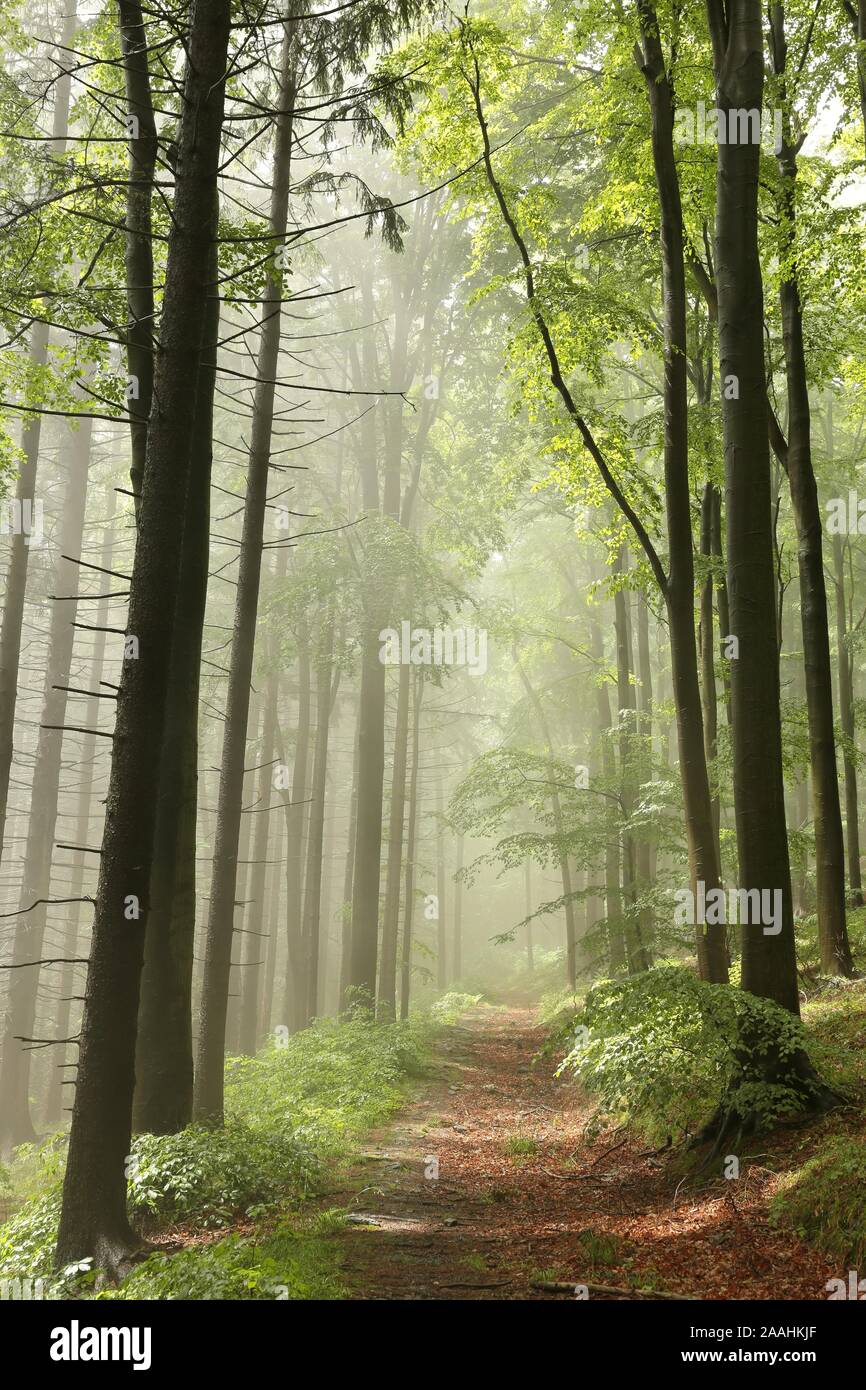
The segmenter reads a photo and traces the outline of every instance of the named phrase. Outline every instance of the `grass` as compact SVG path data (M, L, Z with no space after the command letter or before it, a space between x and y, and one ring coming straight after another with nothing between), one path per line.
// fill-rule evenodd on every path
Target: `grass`
M505 1140L505 1150L508 1155L515 1160L535 1155L540 1151L536 1140L528 1136L512 1135Z
M858 1270L866 1268L866 1207L863 1195L866 1190L866 1139L834 1135L799 1169L786 1174L771 1203L770 1218L776 1225L795 1230L797 1234L815 1244L846 1266Z
M352 1156L360 1137L403 1105L412 1079L424 1073L432 1025L428 1022L381 1025L360 1012L342 1020L321 1020L294 1037L277 1040L253 1058L226 1059L226 1125L221 1131L192 1126L173 1136L138 1135L127 1164L129 1208L152 1240L167 1229L177 1233L185 1247L176 1253L153 1253L115 1290L97 1297L205 1299L315 1299L341 1296L333 1246L325 1241L327 1220L310 1222L306 1214L307 1199L319 1189L325 1169ZM18 1207L0 1229L0 1278L51 1278L55 1296L94 1293L91 1271L75 1271L67 1281L53 1279L52 1266L65 1157L65 1135L59 1133L40 1146L25 1146L2 1176ZM201 1241L208 1231L220 1232L221 1238Z

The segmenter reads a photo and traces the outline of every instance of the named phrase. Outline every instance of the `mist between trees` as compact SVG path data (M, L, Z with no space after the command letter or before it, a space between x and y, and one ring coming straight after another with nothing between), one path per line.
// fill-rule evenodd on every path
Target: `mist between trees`
M252 1057L324 1019L370 1010L384 1029L450 991L562 993L571 1006L599 979L631 980L671 963L797 1017L804 978L796 924L815 919L813 979L854 977L849 914L863 905L859 813L864 565L856 496L864 443L864 16L862 6L707 4L475 3L459 14L425 0L356 0L346 6L201 4L151 9L132 0L42 6L5 0L0 129L0 452L4 589L0 659L1 1000L0 1143L4 1151L69 1128L56 1259L123 1276L141 1245L126 1207L132 1137L224 1124L226 1055ZM752 1082L786 1087L807 1113L840 1101L802 1047L767 1045L760 1011L742 1023L731 1093ZM702 1137L719 1147L757 1122L726 1094Z

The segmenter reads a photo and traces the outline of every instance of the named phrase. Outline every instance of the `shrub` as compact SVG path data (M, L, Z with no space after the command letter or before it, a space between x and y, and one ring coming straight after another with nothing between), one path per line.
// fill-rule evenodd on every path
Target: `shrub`
M60 1212L61 1186L59 1182L41 1196L28 1200L0 1229L0 1277L7 1278L44 1278L51 1275Z
M376 1024L366 1012L356 1011L340 1020L323 1019L291 1037L282 1038L253 1058L230 1058L227 1063L226 1106L230 1117L269 1134L291 1133L319 1154L342 1153L353 1136L378 1124L402 1103L407 1076L422 1074L425 1028L419 1023Z
M336 1255L322 1241L284 1227L260 1241L247 1240L235 1235L205 1246L190 1247L174 1254L152 1254L128 1276L121 1287L97 1294L98 1300L244 1300L271 1301L336 1299L343 1293L336 1272Z
M130 1210L150 1217L151 1225L187 1221L206 1227L224 1225L241 1211L256 1220L287 1200L304 1198L316 1180L323 1158L348 1152L352 1138L386 1118L402 1102L407 1077L421 1072L426 1030L420 1023L381 1025L359 1010L342 1020L323 1020L253 1057L227 1060L227 1120L224 1130L191 1126L176 1135L141 1135L134 1139L127 1172ZM11 1175L21 1195L29 1198L0 1229L0 1278L51 1277L61 1197L64 1135L55 1135L44 1145L19 1149ZM254 1290L265 1285L270 1272L246 1275L250 1251L231 1245L216 1254L199 1249L168 1257L154 1256L131 1276L135 1288L154 1287L174 1278L159 1261L178 1262L178 1287L197 1288L191 1265L206 1260L202 1281L249 1291L223 1294L169 1293L169 1297L270 1297ZM53 1279L52 1288L87 1286L93 1275L73 1269ZM292 1285L292 1269L277 1283Z
M762 1126L803 1109L803 1082L762 1079L762 1062L782 1079L786 1063L805 1048L805 1033L798 1019L779 1006L732 987L702 983L687 967L660 966L629 979L601 982L588 993L583 1010L570 1023L572 1047L558 1069L572 1071L599 1100L602 1112L634 1123L654 1142L694 1130L723 1104L732 1114L756 1120Z
M171 1220L198 1220L205 1225L224 1224L233 1214L263 1200L308 1191L319 1167L308 1147L287 1131L270 1133L233 1121L222 1130L191 1126L171 1136L146 1134L135 1138L128 1167L128 1195L131 1209Z
M482 995L457 992L448 992L431 1004L429 1011L431 1017L437 1024L453 1024L469 1009L479 1004L482 999Z

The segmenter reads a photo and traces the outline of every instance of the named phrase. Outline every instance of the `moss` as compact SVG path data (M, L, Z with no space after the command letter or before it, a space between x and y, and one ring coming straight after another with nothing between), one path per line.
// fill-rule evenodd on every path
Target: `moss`
M862 1197L866 1189L866 1140L837 1136L801 1168L787 1177L771 1202L770 1219L775 1225L792 1229L830 1255L856 1269L866 1266L866 1206Z

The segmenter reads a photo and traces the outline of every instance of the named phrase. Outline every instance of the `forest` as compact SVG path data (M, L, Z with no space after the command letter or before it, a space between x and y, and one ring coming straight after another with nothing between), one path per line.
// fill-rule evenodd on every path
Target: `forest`
M860 828L866 719L866 0L192 0L0 0L0 1301L71 1305L80 1317L125 1320L119 1302L514 1300L664 1307L717 1303L866 1299L866 902ZM61 1340L53 1360L89 1358Z

